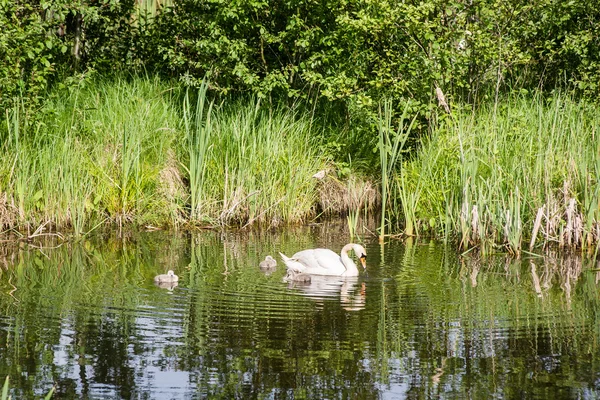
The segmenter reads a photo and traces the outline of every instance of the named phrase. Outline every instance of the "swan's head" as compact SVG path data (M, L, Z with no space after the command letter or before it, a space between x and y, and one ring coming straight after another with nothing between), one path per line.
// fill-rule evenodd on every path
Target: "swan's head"
M363 267L363 269L366 269L366 251L363 246L356 244L354 244L352 248L354 252L359 259Z
M175 276L174 272L173 270L169 270L167 273L168 276Z

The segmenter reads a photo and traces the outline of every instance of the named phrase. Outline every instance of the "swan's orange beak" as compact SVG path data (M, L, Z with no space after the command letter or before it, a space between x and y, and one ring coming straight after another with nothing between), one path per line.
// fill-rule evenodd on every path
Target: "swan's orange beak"
M366 269L366 254L365 256L364 254L360 256L359 259L363 267L363 269L367 270Z

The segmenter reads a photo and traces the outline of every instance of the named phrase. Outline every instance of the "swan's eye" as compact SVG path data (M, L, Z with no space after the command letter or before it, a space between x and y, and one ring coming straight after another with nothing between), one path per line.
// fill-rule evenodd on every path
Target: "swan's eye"
M367 256L364 254L362 254L360 258L361 258L366 260Z

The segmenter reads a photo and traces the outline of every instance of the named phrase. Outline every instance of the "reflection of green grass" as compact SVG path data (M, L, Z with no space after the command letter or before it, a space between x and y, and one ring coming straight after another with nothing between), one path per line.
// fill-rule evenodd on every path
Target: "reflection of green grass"
M11 400L11 396L8 395L9 387L9 376L7 376L5 380L5 382L2 388L1 397L0 395L0 400ZM53 386L48 393L43 399L47 400L51 399L55 391L55 387Z
M135 375L145 368L142 362L157 348L148 343L148 330L155 323L162 328L181 328L177 344L166 344L159 362L182 371L192 371L197 377L198 390L208 397L240 397L250 389L259 396L285 386L298 397L324 398L363 392L365 398L375 398L381 387L406 378L415 397L466 397L487 397L500 387L507 392L521 386L540 395L541 380L558 378L571 389L597 371L589 365L596 358L600 319L596 311L600 305L595 272L581 259L546 258L521 261L502 258L462 258L435 244L422 243L406 247L393 242L385 247L385 262L373 246L369 247L369 277L365 279L365 309L346 311L337 296L324 302L305 296L281 282L285 267L280 264L276 272L267 277L257 268L264 255L315 247L325 240L309 228L296 233L288 230L270 236L256 231L239 234L209 234L191 237L155 233L124 240L86 241L42 252L19 251L0 276L0 309L10 318L10 333L0 330L4 347L0 373L11 376L14 390L27 398L48 390L39 384L56 381L58 393L69 393L60 379L67 373L62 368L49 369L56 346L62 346L70 365L84 365L111 385L143 391ZM152 287L152 276L173 267L182 279L180 287L171 292ZM562 363L549 373L538 365L545 356ZM343 235L332 234L333 228L322 228L328 242L337 243ZM74 339L69 346L60 345L63 334ZM240 377L246 374L253 378L242 385ZM530 370L539 380L525 379Z
M136 326L139 315L135 312L141 305L148 289L156 290L155 296L162 298L166 308L173 307L168 301L174 301L167 291L161 291L152 286L152 276L172 268L185 277L186 262L181 236L155 235L145 240L126 241L111 239L101 242L90 240L41 252L28 250L19 251L3 261L8 264L0 279L0 309L12 318L10 335L0 334L6 347L0 367L0 373L10 375L19 398L33 398L40 390L40 383L57 382L57 391L68 397L69 379L62 377L65 371L60 368L50 369L55 348L60 346L59 341L64 332L73 331L77 336L77 345L66 348L64 357L71 363L97 368L104 356L114 358L110 362L124 382L135 378L129 373L127 345L136 343L139 336ZM123 340L113 340L116 336Z
M578 258L548 258L523 261L500 257L485 259L460 259L447 253L432 251L422 244L387 256L387 265L400 265L394 285L386 288L378 328L378 367L384 375L390 359L405 360L411 352L417 351L416 359L420 360L419 376L425 376L422 389L427 397L445 396L439 390L443 387L460 397L467 393L479 397L493 397L499 388L496 382L504 382L502 395L511 397L519 386L528 393L550 396L562 387L577 389L583 376L590 376L598 372L588 372L589 364L576 366L578 358L585 354L597 354L600 317L596 311L600 302L593 263ZM539 382L559 376L565 381L560 385L547 387L530 380L515 384L514 378L522 379L528 372L538 376ZM541 371L533 360L545 357L555 360L563 366L552 371Z

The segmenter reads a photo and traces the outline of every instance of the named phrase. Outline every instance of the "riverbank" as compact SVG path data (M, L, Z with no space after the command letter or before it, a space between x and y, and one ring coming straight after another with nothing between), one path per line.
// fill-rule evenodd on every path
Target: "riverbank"
M403 210L404 226L413 226L415 235L433 235L446 238L456 237L463 248L477 246L484 252L495 251L498 246L518 255L521 250L556 244L561 247L579 247L594 251L600 238L600 187L598 180L600 173L600 110L590 102L576 100L567 95L556 94L546 98L539 96L511 96L495 104L490 104L475 112L459 112L439 122L431 131L431 135L423 139L417 152L404 163L395 180L395 205Z
M53 92L34 115L25 105L8 110L0 129L4 156L0 161L0 228L32 233L39 229L67 231L79 236L102 224L150 228L275 226L308 222L320 213L331 214L345 212L350 206L373 209L377 206L377 192L372 182L355 174L347 181L338 179L319 127L306 112L283 107L266 107L257 98L213 103L204 86L198 93L156 78L140 77L129 79L87 81L79 87ZM357 198L358 191L372 193Z
M597 180L600 175L600 148L598 142L600 111L590 103L559 94L548 97L526 95L511 96L473 111L457 109L451 114L434 115L427 129L411 134L411 146L398 150L396 166L381 169L389 148L377 145L377 133L342 128L324 128L327 114L318 118L298 108L268 105L255 98L214 100L206 86L195 92L154 77L138 77L127 79L93 80L79 86L53 92L34 114L23 105L7 111L0 129L4 156L0 161L0 225L3 231L12 230L30 235L52 231L81 236L103 225L152 229L274 227L311 222L322 216L350 215L347 221L353 231L360 215L375 214L381 208L382 176L386 176L385 207L386 233L396 237L433 237L458 242L464 249L478 247L483 253L502 249L519 255L521 250L550 245L594 249L600 238L600 190ZM406 120L403 129L388 136L392 142L410 128ZM356 143L374 150L355 155ZM399 125L397 117L390 120L392 130Z

